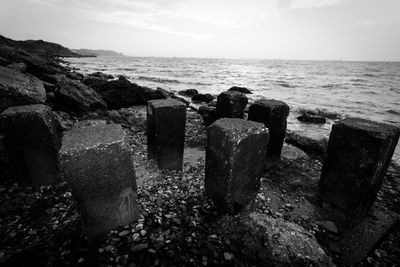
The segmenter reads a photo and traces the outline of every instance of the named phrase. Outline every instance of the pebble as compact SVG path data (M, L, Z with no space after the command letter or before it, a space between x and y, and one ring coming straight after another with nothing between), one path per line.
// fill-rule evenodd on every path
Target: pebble
M225 252L224 251L224 256L225 260L229 261L233 259L233 255L231 253Z
M130 232L129 230L124 230L120 232L119 235L121 237L128 235Z
M136 230L142 230L143 228L143 224L142 223L138 223L140 224L136 225Z
M142 251L143 250L148 249L148 244L146 243L144 244L139 244L132 247L131 250L134 252Z
M134 233L132 236L132 240L135 241L139 240L140 238L140 234L138 233Z
M157 253L155 252L157 251L151 248L147 250L149 251L148 252L153 254Z
M145 230L141 230L140 233L143 237L144 236L147 234L147 231Z

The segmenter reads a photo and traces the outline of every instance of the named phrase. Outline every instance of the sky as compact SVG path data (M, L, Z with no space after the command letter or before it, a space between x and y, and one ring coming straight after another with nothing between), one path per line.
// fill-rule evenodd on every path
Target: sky
M16 40L39 39L59 43L70 48L110 49L132 56L192 57L211 58L245 58L278 59L400 61L400 0L395 0L0 0L0 34Z

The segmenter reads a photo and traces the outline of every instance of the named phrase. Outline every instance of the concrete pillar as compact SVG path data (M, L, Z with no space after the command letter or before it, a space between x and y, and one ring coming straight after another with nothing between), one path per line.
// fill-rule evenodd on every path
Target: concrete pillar
M114 124L98 126L72 130L65 133L62 142L60 153L61 164L66 178L71 187L72 193L77 201L79 211L83 218L88 237L92 240L97 237L120 225L125 225L134 222L137 218L138 213L136 200L137 196L135 172L133 162L129 148L126 134L123 130L120 125Z
M60 143L57 131L56 121L52 112L48 106L41 104L29 105L11 107L5 110L1 115L1 119L5 136L4 140L4 144L8 157L11 169L11 175L21 184L33 186L51 185L60 181L59 175L58 152L60 147Z
M256 121L257 122L262 123L269 129L270 139L268 144L267 161L267 167L277 162L280 158L282 148L285 136L287 125L287 118L290 109L288 105L284 102L276 100L270 99L260 99L262 100L257 100L254 104L250 105L249 110L248 120Z
M248 99L246 95L242 93L234 91L225 91L220 94L217 99L217 114L218 118L238 118L243 119L244 115L244 111L248 102Z
M355 222L361 221L367 214L381 186L385 174L398 141L400 133L400 129L390 125L357 118L348 118L334 124L330 136L327 153L322 170L320 182L320 190L321 196L324 206L329 208L348 221Z
M160 169L182 170L186 119L186 105L179 101L172 99L165 99L163 100L154 100L148 101L147 112L147 135L148 159L155 159Z
M232 119L224 118L218 120L210 126L207 130L206 165L205 174L205 189L206 193L214 202L221 212L237 213L248 205L252 204L259 189L260 183L260 176L262 173L266 156L268 139L269 139L268 129L262 124L255 122L247 121L240 119Z

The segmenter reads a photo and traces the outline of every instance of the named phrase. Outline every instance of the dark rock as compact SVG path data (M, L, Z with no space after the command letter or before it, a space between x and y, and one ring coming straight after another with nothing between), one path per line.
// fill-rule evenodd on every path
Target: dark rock
M328 141L326 137L322 136L315 136L314 134L306 133L302 133L291 131L287 131L285 142L286 142L295 146L312 155L318 156L323 158L325 154L327 149L328 143Z
M9 162L6 150L4 146L4 136L2 135L0 135L0 174L1 172L0 178L0 182L4 182L4 181L9 179L11 170L10 167L10 162Z
M67 71L66 76L71 79L76 80L82 81L84 79L84 75L80 73L74 71L72 72L68 72Z
M3 67L0 67L0 112L11 106L33 104L41 103L45 103L46 99L46 93L42 82L38 79L30 75L26 74L22 74L21 72L11 69Z
M118 109L135 105L146 104L148 100L157 99L162 99L166 97L159 93L149 88L140 86L134 83L129 82L127 79L121 76L118 80L109 81L105 84L97 88L94 88L103 98L111 109Z
M217 107L217 101L215 98L214 100L210 102L207 104L208 106Z
M238 119L230 119L224 118L218 120L207 128L206 164L205 171L205 188L206 194L210 197L221 212L236 213L253 203L260 186L260 176L263 170L267 151L267 145L269 137L267 128L262 124L255 122Z
M166 100L153 100L148 102L147 113L147 135L148 157L150 159L155 159L160 169L182 170L185 132L186 116L186 105L176 100L170 99Z
M100 77L90 76L86 76L82 81L84 84L90 87L96 91L100 88L106 84L107 84L108 80Z
M314 115L310 115L305 113L300 116L297 117L298 120L302 122L311 123L322 124L326 123L326 119L322 117Z
M173 95L173 93L169 92L166 90L159 87L158 86L155 92L156 96L155 99L164 99L171 98Z
M112 110L107 112L106 120L111 121L115 123L121 124L124 126L131 128L133 127L138 128L141 130L145 130L146 128L146 112L142 113L141 111L131 107L132 108L124 108L117 110Z
M198 94L194 95L191 99L193 101L199 102L203 102L207 103L211 102L214 98L211 94Z
M284 102L271 99L269 100L265 99L257 100L254 104L250 105L249 110L248 120L251 120L262 123L269 129L270 139L268 144L264 144L268 146L267 159L267 166L269 166L276 162L280 159L282 147L284 141L287 125L287 118L290 109L288 105Z
M71 187L73 196L76 198L79 210L84 220L87 233L90 240L95 238L118 226L126 225L133 222L137 219L138 212L136 199L137 199L135 171L129 148L126 134L119 125L114 124L102 126L85 128L72 130L65 133L63 138L62 147L60 151L61 163L67 180Z
M65 111L80 113L84 113L88 111L99 110L103 110L107 109L107 105L100 95L92 89L77 80L73 80L65 77L59 76L57 84L58 87L55 92L56 102L58 108Z
M57 124L58 132L62 132L70 129L74 126L75 122L66 112L58 111L53 111L54 116L57 122Z
M12 172L12 176L21 184L37 186L54 184L60 181L59 177L58 152L60 145L57 129L56 121L52 112L49 107L41 104L31 105L11 107L4 111L1 115L1 120L4 127L4 131L5 137L4 142L8 157L10 161Z
M325 230L329 232L334 234L338 234L339 232L334 222L330 221L317 221L316 224Z
M225 91L220 94L217 99L217 110L218 118L241 118L241 120L244 116L244 111L247 105L248 101L248 100L247 96L239 92L231 91Z
M178 92L178 94L188 97L192 97L198 94L198 91L195 89L186 89L188 90L183 90Z
M112 75L103 73L101 72L95 72L88 75L90 77L95 77L107 80L115 78Z
M331 260L317 242L313 235L300 226L280 219L275 219L268 215L255 213L246 213L235 216L225 216L217 222L226 243L229 245L233 252L237 252L242 253L251 260L263 266L334 266Z
M246 94L252 94L252 92L248 89L244 87L232 86L234 87L232 87L227 91L234 91Z
M27 69L27 67L25 63L12 63L12 64L5 66L8 68L13 69L20 72L25 73Z
M395 127L390 125L357 118L348 118L338 122L333 125L328 145L327 155L322 168L320 183L320 189L322 200L335 211L351 222L358 222L365 218L381 187L383 179L397 144L400 134L400 128Z
M217 112L216 107L211 106L207 105L203 105L199 107L198 113L202 116L204 124L207 126L211 125L213 123L217 120Z
M283 144L281 155L281 157L287 160L296 161L309 159L309 156L302 150L294 146L287 144Z
M57 86L58 85L46 82L43 82L43 85L45 89L46 93L53 92L56 90Z

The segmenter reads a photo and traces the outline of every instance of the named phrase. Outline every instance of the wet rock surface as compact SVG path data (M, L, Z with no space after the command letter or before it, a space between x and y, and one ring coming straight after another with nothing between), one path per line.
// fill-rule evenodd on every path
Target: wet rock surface
M43 84L40 80L35 77L28 74L24 74L17 70L4 67L0 67L0 112L11 106L32 104L45 103L46 99L46 93Z
M309 133L300 133L293 131L287 131L286 134L285 142L293 145L305 151L306 152L319 157L323 158L326 152L328 145L328 140L326 137L320 136L316 136Z
M214 100L214 97L210 94L196 94L192 96L191 100L195 102L203 102L208 103Z
M235 86L231 87L228 91L234 91L246 94L252 94L252 92L248 89L244 87Z
M247 96L239 92L233 91L226 91L221 93L218 97L217 102L217 114L218 118L238 118L243 119L244 115L244 111L248 102L248 100Z
M314 115L310 115L305 113L300 116L297 117L298 120L302 122L309 123L323 124L326 123L326 119L323 117L318 116Z

